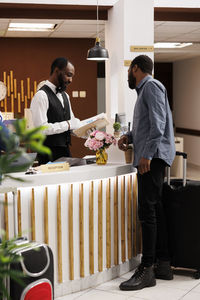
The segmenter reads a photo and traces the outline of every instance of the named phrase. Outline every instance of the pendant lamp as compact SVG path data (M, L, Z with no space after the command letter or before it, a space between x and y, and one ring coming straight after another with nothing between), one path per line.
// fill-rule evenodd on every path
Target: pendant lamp
M99 61L103 61L108 60L109 57L107 49L103 48L100 44L99 31L99 23L98 6L98 0L97 1L97 35L95 45L94 47L88 50L87 56L87 60Z

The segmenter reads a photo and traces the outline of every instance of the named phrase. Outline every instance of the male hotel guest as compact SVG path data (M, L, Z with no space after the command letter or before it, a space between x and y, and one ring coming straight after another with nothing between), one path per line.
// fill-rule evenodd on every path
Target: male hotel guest
M71 156L69 147L71 138L70 131L80 127L80 120L74 116L71 106L69 96L66 92L66 87L70 84L75 73L75 69L72 63L69 62L67 58L59 57L54 60L51 66L50 76L49 78L42 87L34 96L31 102L31 109L33 122L34 126L39 126L44 125L48 127L43 133L47 136L44 144L50 148L52 152L52 161L53 161L61 157L67 157ZM39 164L47 163L50 160L48 156L44 155L38 155Z
M134 147L134 165L138 170L138 211L142 229L142 258L141 263L131 278L120 285L120 290L137 290L156 285L156 278L167 280L173 279L173 274L170 265L170 259L168 251L167 234L166 224L164 216L161 196L164 177L164 173L166 165L171 165L175 156L175 148L172 118L165 87L159 81L152 78L153 62L147 55L139 55L132 61L128 71L128 81L130 89L136 89L138 96L134 110L133 123L132 131L126 135L121 137L118 144L121 150L125 150L128 143L133 143ZM157 266L153 265L157 259Z

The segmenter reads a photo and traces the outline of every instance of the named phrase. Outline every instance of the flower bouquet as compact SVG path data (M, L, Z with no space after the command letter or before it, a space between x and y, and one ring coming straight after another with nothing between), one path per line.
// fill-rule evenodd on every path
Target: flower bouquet
M101 131L95 130L89 136L84 145L90 149L96 151L96 163L99 164L106 164L107 162L108 156L105 149L109 147L111 144L116 145L116 141L115 137L110 134Z

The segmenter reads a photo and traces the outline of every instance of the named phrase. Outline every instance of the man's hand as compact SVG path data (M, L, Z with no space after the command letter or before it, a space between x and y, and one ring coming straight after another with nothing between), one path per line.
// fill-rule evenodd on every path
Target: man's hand
M142 175L147 172L150 171L150 165L151 161L152 160L148 159L142 157L139 162L138 169L139 173Z
M118 141L118 148L123 151L126 151L128 148L129 143L128 142L128 137L124 135L124 136L121 137Z
M74 130L79 128L80 126L80 121L78 119L74 118L72 118L72 119L67 121L69 125L69 129L67 130Z

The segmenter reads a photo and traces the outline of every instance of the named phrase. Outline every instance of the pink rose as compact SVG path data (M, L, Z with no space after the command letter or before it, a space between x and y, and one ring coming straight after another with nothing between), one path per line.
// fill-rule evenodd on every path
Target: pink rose
M95 136L96 139L101 141L102 140L106 137L105 136L104 132L99 131L99 132L96 133Z

